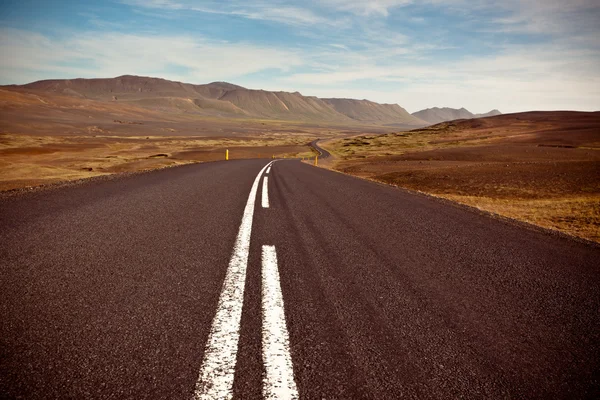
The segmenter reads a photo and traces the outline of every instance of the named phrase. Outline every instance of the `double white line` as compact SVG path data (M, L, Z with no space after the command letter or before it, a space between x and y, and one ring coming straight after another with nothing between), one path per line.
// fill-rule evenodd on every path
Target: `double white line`
M204 354L204 358L194 393L194 400L220 399L231 399L236 363L246 275L255 202L259 181L265 170L271 168L272 161L264 167L256 177L250 192L226 275ZM276 250L274 246L262 246L262 316L263 320L262 337L263 361L266 373L263 380L263 396L267 399L298 399L298 393L294 378L287 331L277 263ZM267 176L264 176L262 206L268 209Z

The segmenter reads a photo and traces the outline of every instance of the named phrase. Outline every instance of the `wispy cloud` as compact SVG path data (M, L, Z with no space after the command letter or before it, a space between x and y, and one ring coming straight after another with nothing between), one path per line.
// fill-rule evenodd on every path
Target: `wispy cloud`
M584 35L597 35L600 18L600 2L593 0L581 0L583 1L563 2L558 3L550 2L541 3L528 1L516 4L505 17L492 20L491 29L508 34L523 33L527 34L548 35L564 39L571 36Z
M0 34L0 53L11 56L0 58L0 71L4 77L10 75L9 71L22 70L28 75L52 72L53 76L60 75L66 78L75 76L82 77L116 76L128 73L134 73L142 75L156 75L168 78L203 83L208 81L229 79L269 69L285 71L302 64L302 58L295 52L288 49L269 48L245 43L231 43L184 35L174 36L142 35L115 33L96 33L82 34L72 37L52 38L36 33L13 29L1 29ZM188 71L184 73L173 73L172 70Z
M306 73L293 73L279 80L281 86L292 87L311 95L348 96L354 91L354 97L373 95L373 91L356 82L387 83L390 89L380 88L379 95L370 98L380 101L399 102L413 111L437 105L464 106L475 111L482 112L492 108L499 108L505 111L513 111L537 109L576 109L595 110L600 109L600 77L598 73L600 54L593 51L563 47L536 48L524 45L519 47L511 46L504 48L500 53L487 56L471 57L445 63L442 67L429 61L413 60L398 61L386 66L380 61L369 59L359 65L349 62L336 68Z
M307 9L295 7L282 7L278 8L265 8L249 9L241 11L230 11L225 13L232 15L236 15L251 19L273 21L281 23L285 23L295 25L302 25L306 26L310 25L323 24L334 26L343 24L344 20L333 20L321 17Z
M0 28L0 79L6 84L50 77L86 77L113 76L131 73L194 82L225 80L257 88L298 91L311 95L355 97L400 104L411 110L433 106L462 106L480 112L493 108L509 111L540 108L600 109L600 3L596 0L504 0L305 0L114 0L123 16L96 11L77 15L88 20L86 26L75 23L59 32L36 31L27 24Z
M367 16L376 15L386 17L389 15L391 9L407 5L413 3L413 0L370 0L366 1L362 0L324 0L320 3L340 11L344 11L361 16Z
M155 0L151 1L139 0L123 0L123 3L143 8L164 9L174 11L182 11L235 16L255 20L271 21L294 26L311 26L315 25L338 26L345 24L347 20L343 18L327 18L317 14L310 9L305 7L300 7L289 4L277 2L266 3L260 2L259 3L231 1L225 2L215 2L211 1L203 2L199 2L168 0Z

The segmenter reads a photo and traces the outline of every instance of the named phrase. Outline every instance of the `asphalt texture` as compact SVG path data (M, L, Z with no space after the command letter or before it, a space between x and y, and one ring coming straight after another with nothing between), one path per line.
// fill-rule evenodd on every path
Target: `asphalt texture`
M294 376L301 399L478 399L573 399L600 397L600 247L506 222L439 200L347 176L294 161L275 161L269 175L269 209L255 206L233 391L235 399L261 399L264 370L261 355L261 246L276 246ZM267 160L241 160L187 166L0 199L0 397L8 399L191 399L212 322L252 182Z
M330 152L323 148L318 145L318 144L321 139L317 139L309 143L309 146L316 150L320 158L327 158L331 155Z

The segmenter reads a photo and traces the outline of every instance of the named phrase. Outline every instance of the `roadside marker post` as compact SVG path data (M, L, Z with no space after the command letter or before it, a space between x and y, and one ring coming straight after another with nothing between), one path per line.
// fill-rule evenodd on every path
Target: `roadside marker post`
M229 160L229 152L227 148L226 151L226 160Z
M315 158L314 165L317 166L318 164L318 156L315 156Z

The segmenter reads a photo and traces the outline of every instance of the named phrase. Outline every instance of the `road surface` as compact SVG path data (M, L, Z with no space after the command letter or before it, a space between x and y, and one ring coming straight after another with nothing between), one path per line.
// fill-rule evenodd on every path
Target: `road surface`
M598 398L600 350L600 251L597 247L503 222L445 202L306 165L298 161L244 160L197 164L0 199L0 312L0 397L10 399L206 399L210 398L267 399L454 399L458 398L569 399Z
M309 143L309 146L316 150L320 158L328 158L330 155L329 151L326 150L319 146L318 144L320 140L320 138Z

